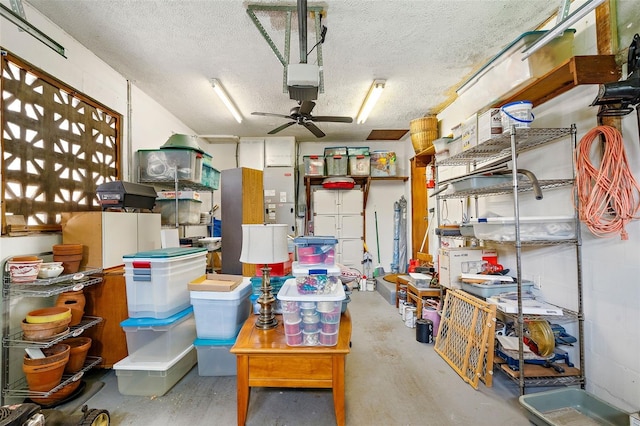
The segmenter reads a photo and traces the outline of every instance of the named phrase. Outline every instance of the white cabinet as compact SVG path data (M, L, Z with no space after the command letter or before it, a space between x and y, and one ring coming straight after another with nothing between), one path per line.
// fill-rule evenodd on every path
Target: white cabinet
M333 236L338 240L336 258L337 263L360 270L363 257L364 221L363 211L364 199L363 191L359 189L347 190L333 190L317 189L313 191L314 234L320 236Z
M91 212L66 212L62 214L62 243L67 244L84 244L85 250L82 267L105 269L124 264L122 260L123 255L161 248L160 231L161 227L160 214L152 213L108 212L93 211Z

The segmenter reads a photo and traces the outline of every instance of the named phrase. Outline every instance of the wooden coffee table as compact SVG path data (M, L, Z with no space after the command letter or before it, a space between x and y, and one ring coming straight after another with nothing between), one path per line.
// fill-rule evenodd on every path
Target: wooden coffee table
M350 341L352 328L350 315L348 311L342 314L337 345L332 347L326 346L287 346L281 316L278 314L278 326L270 330L261 330L255 327L256 316L251 316L244 324L230 352L237 356L237 417L238 425L244 425L246 421L251 387L319 388L332 388L336 423L340 426L345 425L345 366L346 356L350 351Z

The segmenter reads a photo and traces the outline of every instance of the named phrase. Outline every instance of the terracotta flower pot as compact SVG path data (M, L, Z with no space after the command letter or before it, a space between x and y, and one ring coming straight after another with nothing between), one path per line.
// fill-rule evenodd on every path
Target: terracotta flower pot
M81 321L84 314L84 309L86 301L83 291L79 290L80 291L72 291L61 293L56 300L55 305L59 307L66 307L70 308L72 317L69 325L72 326L78 325Z
M26 354L24 355L23 360L23 365L32 366L39 366L56 362L62 360L68 361L70 356L71 346L65 343L59 343L47 348L42 349L42 351L45 355L45 358L31 358Z
M43 308L28 312L25 318L27 322L32 324L41 323L48 323L66 319L71 318L70 308L65 306L55 306L53 307Z
M47 392L57 386L61 382L65 367L68 361L68 356L69 352L67 352L67 356L61 359L54 355L51 359L57 359L57 361L50 362L37 365L32 365L23 363L23 368L28 386L30 391ZM48 356L43 359L47 360Z
M26 319L22 321L21 326L23 333L23 337L25 340L38 341L46 340L67 330L71 317L61 320L48 323L41 323L33 324L26 322Z
M29 397L32 401L43 406L50 406L59 402L63 401L74 393L78 388L82 382L82 380L77 380L72 382L71 382L55 392L51 393L49 397Z
M75 337L75 338L64 339L64 343L70 346L70 350L69 359L64 370L66 374L75 374L83 368L87 355L92 343L92 339L88 337Z
M63 274L73 274L78 272L81 262L83 257L82 254L66 255L61 255L53 254L53 260L57 262L62 262L63 269Z
M74 255L83 253L83 244L59 244L53 246L52 249L54 255L58 254L63 255Z

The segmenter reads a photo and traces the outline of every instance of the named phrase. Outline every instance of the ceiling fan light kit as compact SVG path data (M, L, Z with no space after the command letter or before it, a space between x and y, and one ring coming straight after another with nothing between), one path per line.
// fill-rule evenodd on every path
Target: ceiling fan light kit
M218 79L213 78L215 79L211 79L211 83L215 92L238 123L242 123L242 117L239 111L231 99L228 95Z
M374 81L367 94L364 100L356 119L357 124L363 124L367 119L372 110L380 97L383 90L385 86L386 80L374 80Z

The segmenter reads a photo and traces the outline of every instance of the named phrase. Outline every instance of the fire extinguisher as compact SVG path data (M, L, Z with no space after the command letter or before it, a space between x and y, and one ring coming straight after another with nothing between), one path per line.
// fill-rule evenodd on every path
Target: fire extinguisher
M432 161L427 168L426 173L426 188L431 189L435 188L435 165Z

